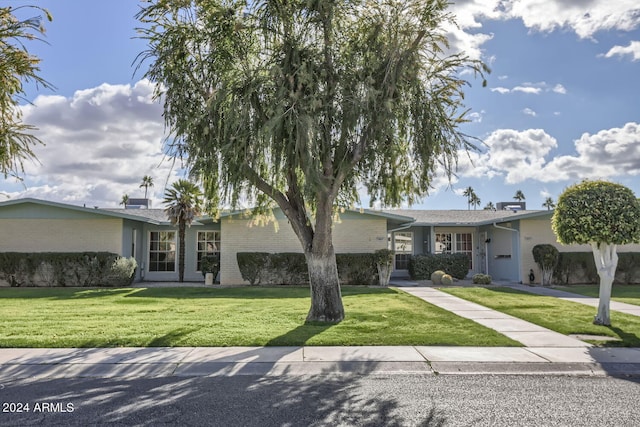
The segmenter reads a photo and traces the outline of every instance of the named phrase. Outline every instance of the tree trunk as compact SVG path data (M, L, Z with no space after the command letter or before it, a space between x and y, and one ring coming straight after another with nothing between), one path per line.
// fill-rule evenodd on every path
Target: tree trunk
M185 243L186 225L182 220L179 224L179 246L178 261L179 277L179 281L181 284L184 280L185 256Z
M595 243L591 243L592 249L596 266L600 279L598 310L593 323L599 325L611 326L610 315L610 302L612 287L618 262L617 249L617 245L613 244Z
M311 306L306 320L311 321L333 323L338 323L344 319L344 312L338 275L335 253L331 250L329 254L318 254L310 253L306 254L306 258L308 266L310 284L311 300Z

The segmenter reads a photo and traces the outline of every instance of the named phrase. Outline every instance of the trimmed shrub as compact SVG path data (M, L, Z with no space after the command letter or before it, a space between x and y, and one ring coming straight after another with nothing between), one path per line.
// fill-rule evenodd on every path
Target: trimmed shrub
M581 283L588 284L599 284L599 279L592 252L560 252L558 263L554 271L554 277L557 283L565 285Z
M431 274L430 279L434 285L441 285L442 283L442 277L446 274L444 271L438 270Z
M0 254L0 279L14 287L25 286L75 286L79 287L94 286L110 286L111 278L118 278L117 283L125 283L129 285L134 277L136 265L135 260L127 261L114 253L103 252L57 253L48 252L38 253L28 253L6 252Z
M110 272L104 283L109 286L118 287L130 287L134 280L137 267L137 261L133 258L118 257L111 267Z
M336 255L337 266L340 282L349 285L374 285L378 284L378 280L376 260L375 254L367 253L342 253Z
M554 271L554 278L556 282L563 285L578 284L599 284L599 278L592 252L560 252L558 265ZM635 284L640 283L640 253L624 252L618 254L619 259L615 277L615 283L622 284Z
M446 286L450 286L453 285L453 279L451 275L447 274L446 274L441 277L441 284Z
M473 284L487 285L491 284L492 280L491 276L489 275L478 273L473 276L472 279Z
M244 252L239 252L236 256L242 278L247 281L252 285L259 285L261 282L261 272L266 268L269 257L270 254L261 252L254 252L250 253Z
M243 279L248 281L253 285L296 285L308 283L308 272L305 255L301 253L252 253L242 252L237 254L238 265ZM352 254L336 254L336 260L339 278L342 284L357 285L378 285L378 278L376 262L376 255L371 253Z
M469 258L466 254L460 253L448 254L427 254L412 256L409 261L409 273L412 279L417 280L426 280L430 279L432 273L438 270L442 270L456 279L463 279L467 276L469 269Z

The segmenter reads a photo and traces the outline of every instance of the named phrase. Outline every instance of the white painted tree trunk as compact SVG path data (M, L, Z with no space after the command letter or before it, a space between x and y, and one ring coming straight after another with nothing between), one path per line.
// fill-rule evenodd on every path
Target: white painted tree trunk
M344 319L344 309L343 305L335 255L332 250L327 256L318 256L312 253L306 255L309 274L311 295L311 306L306 320L312 322L317 322L338 323Z
M611 326L610 315L610 302L612 287L618 262L617 249L617 245L592 242L591 244L596 266L600 279L598 311L594 320L594 324Z

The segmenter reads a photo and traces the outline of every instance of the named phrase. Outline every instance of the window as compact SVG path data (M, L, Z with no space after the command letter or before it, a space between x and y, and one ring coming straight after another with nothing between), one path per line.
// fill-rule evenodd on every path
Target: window
M175 239L177 234L173 231L159 231L155 232L150 232L149 266L149 271L154 272L171 272L175 271L176 253L176 246Z
M469 269L472 270L473 248L473 241L471 233L436 233L435 254L446 253L465 253L469 258Z
M469 269L472 270L473 268L472 264L473 254L472 233L460 233L456 234L456 238L455 253L465 253L469 258Z
M436 237L435 252L436 254L445 253L452 253L452 233L436 233Z
M219 256L221 248L220 243L220 231L199 231L197 234L197 261L196 270L201 272L201 261L204 256L211 255L215 255Z
M407 270L410 257L413 253L413 232L395 232L394 235L394 249L396 254L395 257L395 270Z

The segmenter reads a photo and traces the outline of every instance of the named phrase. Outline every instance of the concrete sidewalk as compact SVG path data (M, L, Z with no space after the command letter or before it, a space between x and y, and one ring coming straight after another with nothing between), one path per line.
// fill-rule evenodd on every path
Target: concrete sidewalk
M144 348L37 349L0 349L0 383L21 379L89 378L188 377L244 375L291 375L388 374L408 373L421 374L517 374L521 375L550 374L595 376L640 376L640 349L621 348L555 347L520 348L516 347L434 347L412 346L388 347L310 347Z

